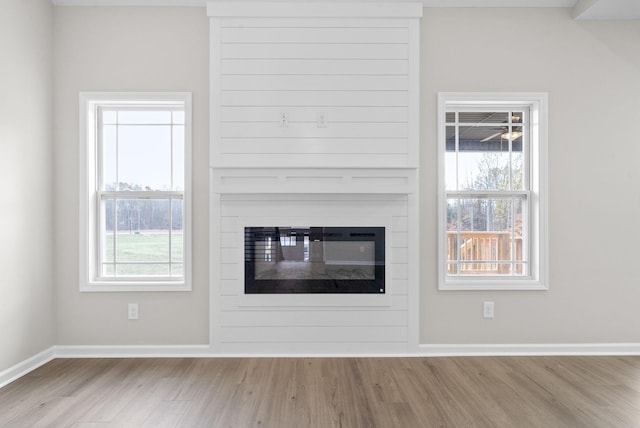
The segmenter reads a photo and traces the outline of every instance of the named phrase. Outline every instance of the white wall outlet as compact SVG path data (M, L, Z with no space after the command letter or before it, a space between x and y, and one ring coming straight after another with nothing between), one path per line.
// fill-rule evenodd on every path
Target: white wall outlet
M328 125L328 118L326 113L322 112L318 112L316 118L316 123L318 128L326 128Z
M280 115L280 126L283 127L288 127L289 125L289 113L287 112L281 112Z
M136 303L129 303L128 306L128 319L131 320L135 320L139 319L139 305Z
M494 318L495 312L495 306L493 301L487 301L483 302L483 317L486 318Z

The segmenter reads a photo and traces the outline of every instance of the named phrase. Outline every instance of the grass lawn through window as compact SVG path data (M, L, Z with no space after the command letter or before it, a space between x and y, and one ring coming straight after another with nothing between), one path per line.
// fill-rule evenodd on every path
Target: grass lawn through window
M168 230L144 230L146 231L124 232L116 233L116 246L115 251L116 261L114 265L114 237L112 233L106 235L105 239L103 275L114 276L114 267L116 276L183 276L183 231L172 231L170 236Z

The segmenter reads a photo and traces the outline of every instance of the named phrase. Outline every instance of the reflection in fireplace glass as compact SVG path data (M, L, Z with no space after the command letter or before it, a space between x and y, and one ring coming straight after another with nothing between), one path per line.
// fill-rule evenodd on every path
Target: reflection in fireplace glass
M384 228L380 227L247 227L245 231L245 292L253 293L384 293Z

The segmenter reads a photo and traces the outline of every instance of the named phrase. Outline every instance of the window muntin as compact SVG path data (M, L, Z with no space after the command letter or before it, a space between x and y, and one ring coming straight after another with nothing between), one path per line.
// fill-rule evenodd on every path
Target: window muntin
M87 258L81 261L82 275L81 290L89 291L190 290L189 259L190 227L189 223L190 115L190 93L137 94L83 93L81 97L81 106L87 116L82 133L87 137L84 142L86 182L81 184L84 199L81 207L86 228L82 234Z
M485 100L481 94L455 94L440 94L439 108L440 200L439 233L440 289L545 289L544 213L545 197L542 193L545 165L540 164L545 152L540 131L541 105L546 98L535 96L531 100L490 93Z

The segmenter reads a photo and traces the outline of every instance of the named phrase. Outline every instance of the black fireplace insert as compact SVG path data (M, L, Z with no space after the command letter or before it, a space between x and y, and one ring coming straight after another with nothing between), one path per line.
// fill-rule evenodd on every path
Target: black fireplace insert
M335 293L385 293L385 227L245 227L245 294Z

